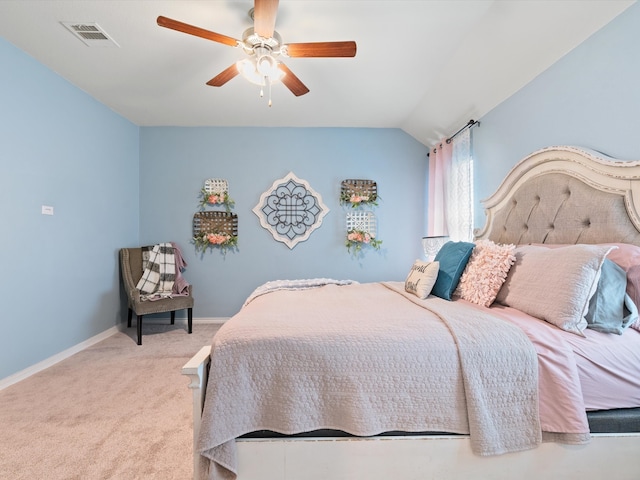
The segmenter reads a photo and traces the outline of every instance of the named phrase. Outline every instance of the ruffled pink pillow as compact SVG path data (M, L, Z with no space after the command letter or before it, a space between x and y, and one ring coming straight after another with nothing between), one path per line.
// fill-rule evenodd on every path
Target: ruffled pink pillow
M478 240L454 294L468 301L487 307L493 303L510 270L516 259L514 252L515 245L508 244L504 245L495 243L489 240Z

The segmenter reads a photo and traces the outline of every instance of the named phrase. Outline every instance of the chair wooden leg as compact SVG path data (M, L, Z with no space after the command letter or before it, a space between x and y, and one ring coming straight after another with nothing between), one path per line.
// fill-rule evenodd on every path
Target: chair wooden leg
M192 319L193 321L192 314L192 308L188 308L188 333L191 334L192 332Z
M174 325L175 323L175 311L171 311L170 313L171 317L171 325Z
M130 328L131 328L132 318L132 310L130 307L128 310L128 318L127 327Z
M141 338L142 336L142 315L138 315L137 318L137 344L140 345L142 344Z

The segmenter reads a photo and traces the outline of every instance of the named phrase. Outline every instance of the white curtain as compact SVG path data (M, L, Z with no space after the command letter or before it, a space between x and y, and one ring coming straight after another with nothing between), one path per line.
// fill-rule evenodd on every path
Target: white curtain
M427 237L433 237L448 236L447 224L445 214L446 210L445 201L446 196L445 191L445 186L446 182L445 177L448 163L450 162L451 152L451 147L444 139L439 145L430 152L429 161L429 182L428 186L427 223Z
M444 138L440 143L430 154L429 161L429 184L427 214L428 214L427 237L440 236L447 236L454 241L473 241L473 164L471 150L471 132L468 128L461 132L448 144Z
M445 176L445 201L446 211L445 215L450 239L454 241L473 241L473 221L474 217L473 204L473 161L471 151L471 129L467 128L452 140L452 155Z

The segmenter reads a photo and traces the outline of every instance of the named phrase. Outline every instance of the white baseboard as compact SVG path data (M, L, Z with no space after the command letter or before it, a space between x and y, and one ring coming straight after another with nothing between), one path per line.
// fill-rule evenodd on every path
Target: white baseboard
M27 368L0 380L0 391L45 369L109 337L126 328L126 324L112 327L105 331L78 344L50 357ZM224 324L229 317L202 317L193 319L193 324ZM148 324L157 324L166 323L167 319L157 320L149 319ZM176 324L187 324L187 318L176 318ZM148 322L143 319L143 324ZM135 319L133 323L135 329Z
M225 323L230 317L200 317L196 318L193 318L193 325L202 324L217 324L221 325ZM168 324L169 317L163 318L149 318L145 317L143 320L143 325L157 325ZM175 324L180 325L187 325L187 317L175 318ZM135 316L132 320L132 325L135 326Z
M224 324L231 317L201 317L193 320L194 324Z
M0 380L0 391L43 370L109 337L115 334L119 331L119 327L115 326L107 330L63 351L50 357L27 368Z

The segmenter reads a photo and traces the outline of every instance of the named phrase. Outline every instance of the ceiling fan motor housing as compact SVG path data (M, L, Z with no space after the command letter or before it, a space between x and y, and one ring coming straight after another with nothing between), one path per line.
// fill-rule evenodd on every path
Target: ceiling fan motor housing
M268 49L271 55L279 55L281 50L282 40L280 35L274 31L272 37L268 38L261 37L260 35L256 34L253 27L246 29L243 35L243 42L242 40L243 47L247 53L253 53L258 48L264 48Z

